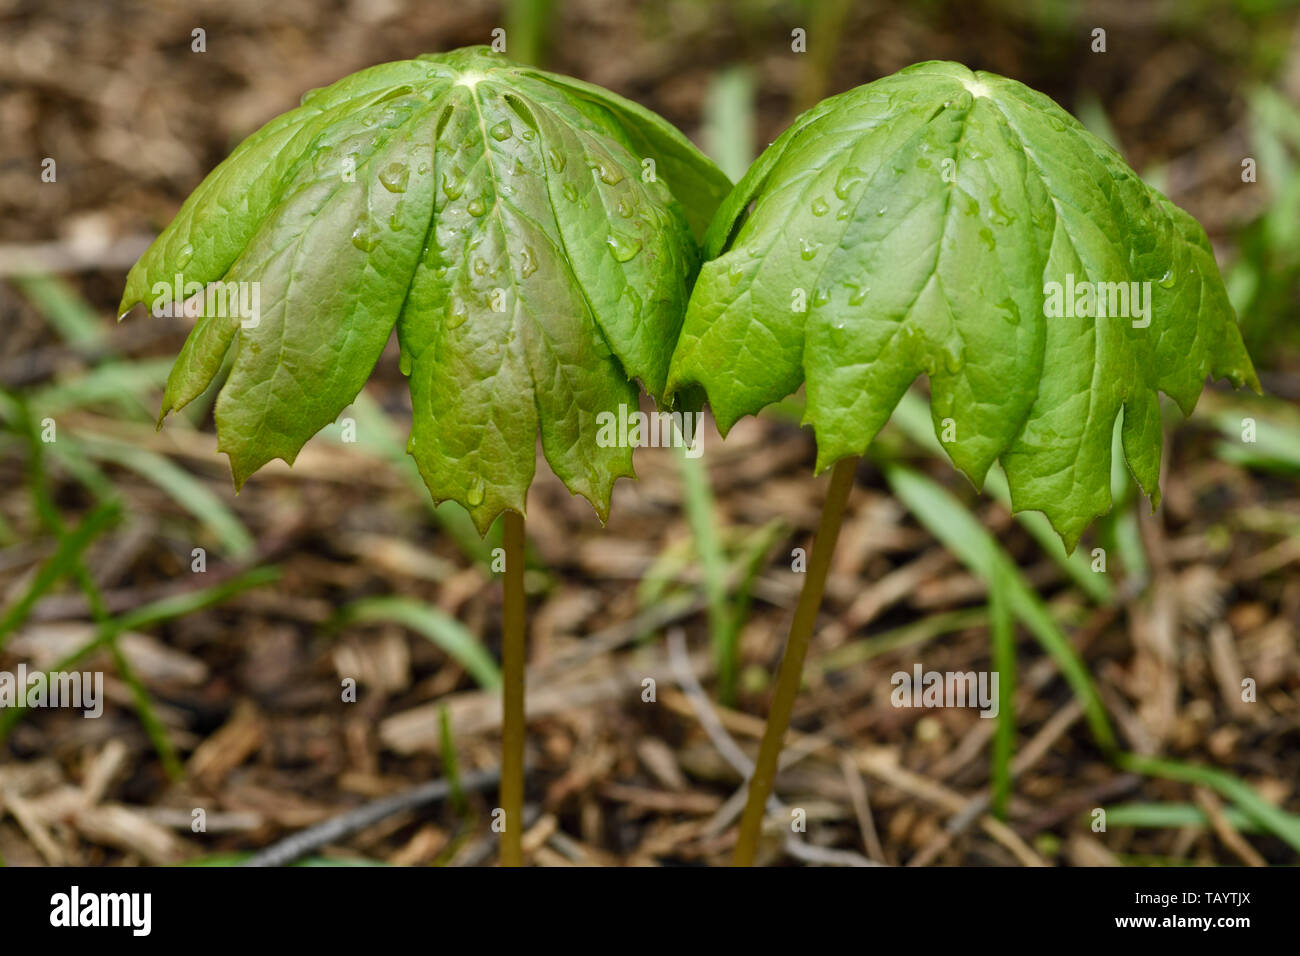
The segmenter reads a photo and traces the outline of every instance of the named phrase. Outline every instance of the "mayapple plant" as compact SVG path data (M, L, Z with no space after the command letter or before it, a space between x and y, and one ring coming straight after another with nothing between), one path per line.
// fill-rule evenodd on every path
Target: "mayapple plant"
M525 626L524 518L526 494L534 474L538 433L549 466L572 493L586 497L604 522L616 478L633 475L631 446L597 443L598 417L638 403L638 385L660 400L699 256L698 239L732 184L677 130L659 116L600 87L510 62L482 46L367 68L314 93L243 141L198 187L128 275L119 315L146 299L163 306L172 289L220 283L233 294L251 285L258 314L228 308L200 316L169 375L160 419L203 393L228 361L230 370L214 407L219 449L229 456L236 487L274 457L291 464L303 444L355 400L395 327L414 409L408 447L433 498L463 504L482 533L504 515L502 864L522 863Z
M1193 218L1143 182L1116 153L1046 96L1010 79L945 62L926 62L824 101L803 114L762 154L719 209L705 237L705 256L670 369L667 392L705 392L723 435L737 420L805 386L807 423L816 434L816 471L834 469L742 817L734 861L751 866L833 550L858 461L915 378L928 375L934 424L953 463L978 487L995 460L1005 469L1014 510L1041 510L1071 550L1090 521L1110 508L1111 447L1117 418L1125 461L1154 506L1158 504L1162 429L1159 391L1190 415L1208 375L1259 388L1205 233Z

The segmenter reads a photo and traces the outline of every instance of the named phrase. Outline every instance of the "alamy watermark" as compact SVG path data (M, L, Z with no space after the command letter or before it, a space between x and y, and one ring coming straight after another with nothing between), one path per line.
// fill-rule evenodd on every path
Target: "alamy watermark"
M0 709L17 707L34 708L69 708L82 710L84 719L100 718L103 712L103 672L47 672L38 669L28 672L26 664L20 662L17 672L0 671Z
M1073 273L1067 273L1065 283L1050 281L1044 284L1044 316L1050 318L1072 317L1125 318L1132 319L1132 328L1145 328L1150 325L1152 311L1151 282L1076 282Z
M181 274L175 274L173 282L156 282L152 289L153 299L150 310L155 317L174 316L182 312L192 317L239 318L241 327L247 329L257 328L260 323L260 282L213 282L206 285L196 282L185 282Z
M67 893L55 893L50 899L51 910L49 920L51 926L58 928L129 928L136 937L148 936L151 932L152 893L146 892L82 892L78 885L72 885Z
M922 707L927 708L950 707L979 707L981 718L995 718L1000 710L998 694L999 678L998 672L951 672L923 671L922 664L916 663L911 674L902 670L891 675L891 704L895 707Z
M682 447L687 458L698 458L702 453L699 425L702 417L700 413L659 411L648 413L637 410L631 411L626 404L619 404L618 412L602 411L596 417L598 429L596 440L598 447Z

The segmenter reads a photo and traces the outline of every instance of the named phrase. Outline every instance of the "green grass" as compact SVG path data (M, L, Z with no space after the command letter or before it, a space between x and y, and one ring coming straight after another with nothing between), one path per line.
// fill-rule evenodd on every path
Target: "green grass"
M989 584L995 574L1001 576L1009 605L1013 613L1055 662L1083 707L1085 717L1096 742L1106 752L1115 752L1117 744L1108 716L1087 669L1046 605L1024 578L1018 567L996 540L947 490L913 469L894 463L883 463L885 477L895 495L924 526L977 576Z
M1238 811L1265 831L1283 840L1300 853L1300 816L1288 812L1267 801L1248 784L1231 774L1218 769L1156 757L1126 753L1118 756L1117 763L1121 769L1179 782L1208 787L1232 803Z
M382 622L398 624L423 636L463 667L480 686L489 689L501 688L502 675L495 661L477 638L455 618L416 599L396 596L363 599L342 608L329 627L333 632L349 625Z
M1016 720L1014 696L1016 685L1016 646L1014 622L1011 609L1013 599L1005 571L1001 563L994 563L989 582L989 612L993 670L999 675L997 724L991 750L991 807L998 817L1004 819L1012 782L1010 765L1015 746Z
M245 572L212 586L191 590L150 602L100 623L92 640L58 662L50 669L50 673L71 670L96 651L110 644L122 633L137 631L220 604L247 590L272 584L280 579L281 573L277 567L263 566ZM20 705L0 715L0 742L7 738L13 727L25 715L25 709Z

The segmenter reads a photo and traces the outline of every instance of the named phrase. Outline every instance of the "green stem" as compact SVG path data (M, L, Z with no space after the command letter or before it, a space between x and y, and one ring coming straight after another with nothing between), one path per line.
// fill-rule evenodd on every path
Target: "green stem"
M500 799L505 818L499 853L501 866L523 866L522 836L523 822L525 722L524 702L526 642L524 577L525 563L525 528L523 515L508 510L503 513L503 544L505 553L502 662L503 691L502 757L500 788Z
M754 771L750 779L747 800L742 816L734 860L736 866L753 866L767 801L771 793L783 741L801 682L803 665L823 595L827 575L848 497L852 488L859 458L853 455L835 463L801 594L792 624Z

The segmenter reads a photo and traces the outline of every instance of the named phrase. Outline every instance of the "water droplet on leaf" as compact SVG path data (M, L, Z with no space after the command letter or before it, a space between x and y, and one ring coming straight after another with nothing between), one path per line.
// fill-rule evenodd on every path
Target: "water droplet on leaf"
M593 170L601 181L607 185L615 185L622 181L624 177L617 169L602 163L594 165Z
M536 260L533 249L526 246L521 255L521 277L527 278L537 271L538 266Z
M614 230L607 238L607 242L611 249L615 259L620 262L626 262L632 259L642 248L642 242L639 237L626 235Z
M401 193L406 190L409 177L409 167L403 162L392 162L381 171L379 175L380 181L388 191L395 193Z
M996 192L990 198L990 204L993 214L990 218L995 225L1004 226L1010 225L1017 218L1014 214L1005 209L1001 202L1001 198L1000 193Z
M374 224L369 218L363 218L355 227L350 237L353 246L364 252L372 251L379 242Z
M467 492L467 501L471 506L476 507L482 504L485 496L485 486L482 477L476 477Z
M846 200L855 186L864 179L865 175L861 169L853 166L846 166L838 175L834 187L834 191L839 199Z
M464 324L468 317L468 308L465 302L456 298L450 304L448 314L445 325L449 329L454 329Z

